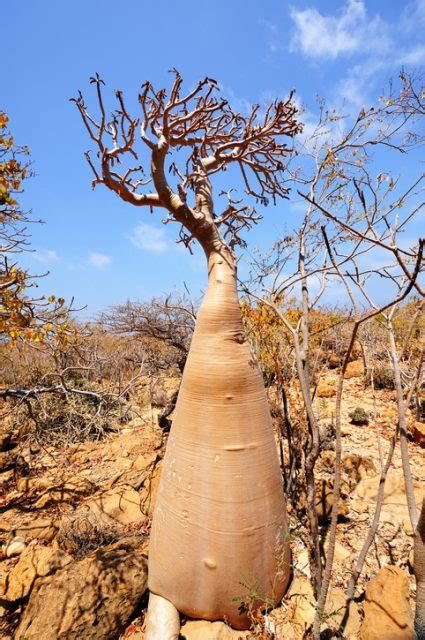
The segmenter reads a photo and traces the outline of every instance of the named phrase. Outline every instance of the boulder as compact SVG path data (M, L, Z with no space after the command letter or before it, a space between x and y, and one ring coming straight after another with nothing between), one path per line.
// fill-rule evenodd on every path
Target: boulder
M334 397L336 394L336 386L335 384L331 384L327 382L320 382L317 387L316 394L317 398L327 398Z
M409 426L409 431L415 443L417 443L421 448L425 448L425 423L416 421Z
M31 543L21 555L17 564L13 567L8 576L5 593L1 596L5 601L13 602L28 596L37 578L44 577L53 573L57 570L62 568L72 561L71 557L59 549L56 549Z
M385 638L393 640L415 640L415 634L413 630L413 618L409 602L409 595L408 576L403 570L395 566L388 566L381 569L375 577L367 584L364 606L364 617L359 636L361 640L381 640Z
M147 562L145 553L139 538L127 538L107 547L100 549L81 560L72 562L51 576L38 579L33 587L28 604L23 613L14 640L100 640L115 640L126 626L135 608L146 590L147 580Z
M348 363L344 376L346 379L362 377L364 374L364 367L363 360L359 359Z
M251 637L249 633L250 632L236 631L221 621L212 622L197 620L192 620L187 622L181 627L180 636L181 638L187 640L237 640Z

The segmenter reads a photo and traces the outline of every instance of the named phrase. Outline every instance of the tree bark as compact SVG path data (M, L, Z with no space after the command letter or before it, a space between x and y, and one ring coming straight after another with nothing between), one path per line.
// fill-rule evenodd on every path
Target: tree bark
M419 518L417 527L415 532L414 549L414 570L416 581L416 588L417 586L416 596L415 629L417 640L425 640L425 498L422 504L421 514Z
M238 610L245 597L260 602L281 600L289 578L290 558L282 480L269 409L261 373L251 352L243 326L237 293L235 261L231 251L224 246L221 250L207 250L209 279L208 286L198 317L190 351L184 372L164 461L152 528L149 563L149 587L152 592L169 600L181 612L191 617L213 620L226 619L235 629L249 628L249 618Z
M387 326L389 333L390 349L394 373L394 378L397 400L399 430L400 432L400 447L407 502L412 529L415 530L418 521L418 517L416 504L410 462L408 446L408 438L406 418L406 410L404 404L403 393L400 368L393 327L390 316L387 319Z

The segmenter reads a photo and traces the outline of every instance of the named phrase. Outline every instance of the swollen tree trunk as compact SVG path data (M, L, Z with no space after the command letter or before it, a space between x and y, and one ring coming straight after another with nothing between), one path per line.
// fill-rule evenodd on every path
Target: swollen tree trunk
M290 558L282 480L268 405L261 373L251 353L242 322L237 293L235 263L231 252L225 247L220 250L207 251L209 275L208 288L199 313L188 359L185 368L165 456L152 527L149 563L149 587L152 592L167 599L181 612L191 617L213 620L224 619L238 629L249 628L249 616L239 610L242 601L255 599L258 603L280 600L288 583Z

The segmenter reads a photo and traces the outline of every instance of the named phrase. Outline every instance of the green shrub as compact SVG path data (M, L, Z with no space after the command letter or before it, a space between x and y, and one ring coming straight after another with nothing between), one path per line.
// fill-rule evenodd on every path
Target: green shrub
M361 407L356 407L353 411L349 413L349 417L350 417L352 423L356 425L364 425L368 424L369 420L369 414L366 410Z

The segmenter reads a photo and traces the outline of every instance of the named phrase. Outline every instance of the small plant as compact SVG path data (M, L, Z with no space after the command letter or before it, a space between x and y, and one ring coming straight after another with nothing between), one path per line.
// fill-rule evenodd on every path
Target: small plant
M392 369L388 366L382 365L378 365L375 369L373 374L374 382L375 389L383 389L392 390L395 388L394 381L394 373Z
M261 580L259 576L254 575L248 577L241 573L242 579L239 584L245 589L246 593L233 597L232 600L239 603L239 611L241 615L245 614L250 621L250 629L255 634L262 634L264 629L265 615L276 606L276 602L274 598L268 598L261 593Z
M352 424L359 425L367 425L369 421L369 414L366 410L361 407L356 407L353 411L349 413L349 416L351 420Z

